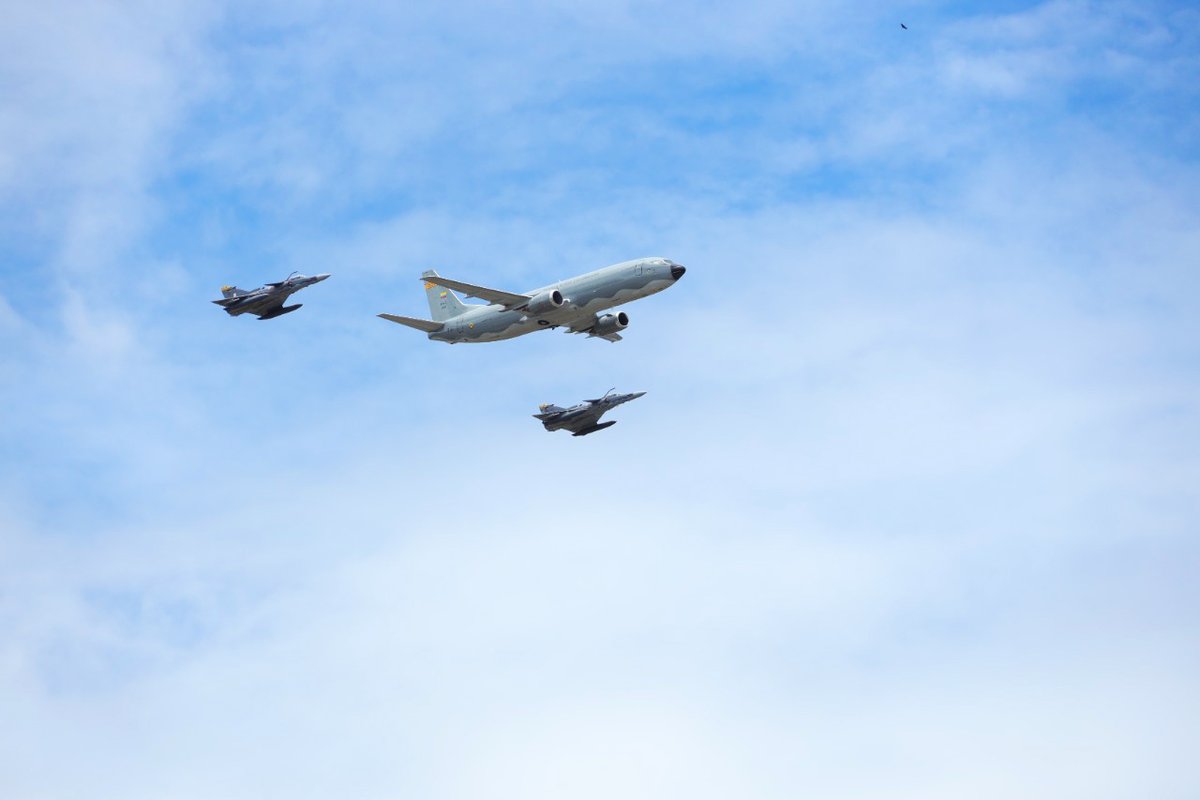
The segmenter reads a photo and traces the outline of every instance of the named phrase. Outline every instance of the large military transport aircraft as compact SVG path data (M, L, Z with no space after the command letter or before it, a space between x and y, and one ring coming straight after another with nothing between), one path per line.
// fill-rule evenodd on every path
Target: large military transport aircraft
M600 417L616 406L642 397L646 392L637 392L626 394L614 394L611 390L601 398L586 400L582 403L565 409L556 405L548 403L539 406L539 413L532 416L542 422L546 431L554 431L564 429L571 431L573 436L584 436L609 427L616 424L616 420L600 423Z
M630 323L626 312L600 313L619 305L659 292L673 285L686 272L684 267L666 258L643 258L617 264L522 294L491 289L441 277L433 270L422 273L433 320L427 320L380 313L381 318L427 332L429 339L451 343L488 342L511 338L538 330L562 327L569 333L580 333L614 342L621 340L620 332ZM463 304L454 291L485 300L487 304Z
M223 299L211 301L221 306L231 317L246 313L255 314L259 320L271 319L299 309L303 304L283 306L288 297L299 290L328 278L330 274L321 274L310 277L293 273L282 281L270 283L253 290L243 290L233 286L222 286Z

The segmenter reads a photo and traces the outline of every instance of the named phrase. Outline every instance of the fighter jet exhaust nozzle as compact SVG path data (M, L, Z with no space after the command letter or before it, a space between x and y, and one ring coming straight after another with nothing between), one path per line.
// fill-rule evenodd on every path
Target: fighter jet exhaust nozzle
M677 280L682 277L686 270L684 266L675 263L670 270L671 275L673 280Z
M526 307L529 314L533 316L537 316L554 311L562 307L566 302L564 297L560 291L556 289L547 292L543 292L533 297L528 303Z
M592 332L596 336L605 336L615 334L629 326L629 316L623 311L614 314L606 314L598 316Z

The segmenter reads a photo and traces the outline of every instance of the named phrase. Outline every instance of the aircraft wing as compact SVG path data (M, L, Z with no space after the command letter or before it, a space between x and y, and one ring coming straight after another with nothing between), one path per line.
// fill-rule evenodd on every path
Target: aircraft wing
M437 276L426 276L421 280L460 292L469 297L475 297L510 308L519 307L529 302L532 298L528 295L511 293L479 286Z
M291 292L274 295L265 295L256 299L254 302L248 303L244 306L247 312L259 315L267 314L282 307L287 300Z
M593 407L573 418L563 428L574 433L578 433L583 430L593 427L598 423L600 418L607 409L603 409L598 407Z
M265 294L264 299L268 301L271 307L278 305L281 306L288 301L291 296L296 293L300 289L294 286L279 287L270 292Z

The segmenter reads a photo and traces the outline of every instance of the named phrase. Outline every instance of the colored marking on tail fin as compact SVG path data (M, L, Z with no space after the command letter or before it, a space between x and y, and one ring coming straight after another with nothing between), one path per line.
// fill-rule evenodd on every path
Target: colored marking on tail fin
M437 322L443 322L458 316L470 309L454 292L427 280L423 284L426 292L432 319ZM436 271L428 270L422 273L422 278L437 277Z

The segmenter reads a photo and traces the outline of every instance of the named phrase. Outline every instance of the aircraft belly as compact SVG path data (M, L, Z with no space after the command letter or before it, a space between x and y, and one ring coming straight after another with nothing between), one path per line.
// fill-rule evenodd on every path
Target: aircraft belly
M482 315L475 318L459 322L454 340L471 343L491 342L512 338L539 328L535 320L526 318L524 313L501 311Z

